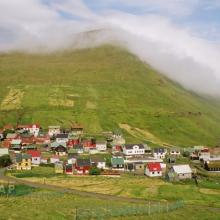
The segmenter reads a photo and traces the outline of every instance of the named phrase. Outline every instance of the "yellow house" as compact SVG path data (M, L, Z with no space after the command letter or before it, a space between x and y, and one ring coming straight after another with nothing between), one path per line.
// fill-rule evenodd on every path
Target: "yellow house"
M16 154L16 169L19 170L31 170L31 155L27 154Z

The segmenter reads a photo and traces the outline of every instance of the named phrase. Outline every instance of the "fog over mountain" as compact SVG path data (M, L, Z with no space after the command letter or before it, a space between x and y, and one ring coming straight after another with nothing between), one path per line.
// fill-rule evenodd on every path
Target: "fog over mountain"
M61 49L94 47L106 43L123 46L142 60L146 62L174 81L176 81L186 88L202 94L215 95L220 96L220 46L218 42L218 34L215 40L207 38L207 33L213 33L213 26L210 30L208 26L201 32L197 32L195 27L191 24L187 25L175 22L173 18L179 19L179 16L184 16L185 20L202 1L167 1L165 5L163 1L144 1L140 0L136 1L124 0L117 1L113 0L109 0L102 2L98 0L99 4L96 8L91 7L91 2L76 0L0 0L0 52L22 51L29 52L54 52ZM211 7L219 7L218 1L213 1L211 6L205 0L203 6L207 11ZM131 11L131 8L139 8L138 13ZM121 6L117 8L109 7L117 3Z

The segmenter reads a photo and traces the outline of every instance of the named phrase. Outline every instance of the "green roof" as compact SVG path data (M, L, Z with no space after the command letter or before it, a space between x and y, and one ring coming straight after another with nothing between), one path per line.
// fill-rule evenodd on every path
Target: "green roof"
M124 163L124 159L120 157L112 157L111 160L112 165L123 165Z

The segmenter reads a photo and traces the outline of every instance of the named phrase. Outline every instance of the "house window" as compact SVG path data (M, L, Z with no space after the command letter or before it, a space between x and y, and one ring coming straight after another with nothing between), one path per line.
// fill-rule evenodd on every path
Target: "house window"
M151 173L154 174L154 172Z
M28 166L28 163L24 164L27 166Z
M157 173L160 174L160 172Z

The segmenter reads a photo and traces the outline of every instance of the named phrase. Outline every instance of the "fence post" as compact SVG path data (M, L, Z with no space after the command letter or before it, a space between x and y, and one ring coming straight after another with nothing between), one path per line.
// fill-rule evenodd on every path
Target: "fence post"
M152 214L151 213L150 207L150 203L149 201L148 208L148 215Z

